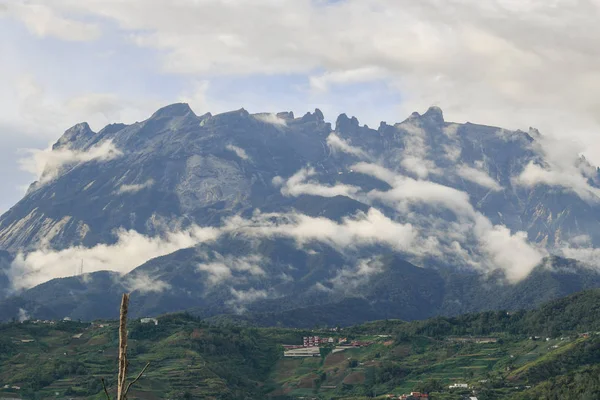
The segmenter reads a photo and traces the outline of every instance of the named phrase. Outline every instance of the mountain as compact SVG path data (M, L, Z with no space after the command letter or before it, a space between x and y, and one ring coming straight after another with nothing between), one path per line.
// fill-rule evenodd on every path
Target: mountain
M531 146L537 133L514 132L488 126L445 122L440 109L432 107L423 116L416 113L401 123L390 125L382 122L377 130L359 124L358 120L342 114L337 119L334 132L319 110L295 119L292 113L250 114L244 109L217 115L196 116L187 104L174 104L159 110L147 120L130 125L112 124L95 133L85 122L66 131L53 147L53 151L67 156L64 164L48 166L40 181L32 184L26 196L0 218L0 247L13 252L36 247L43 238L52 248L63 249L75 245L90 245L115 242L114 229L133 229L144 234L158 234L166 225L181 227L194 223L201 225L219 225L223 216L260 210L271 211L305 206L301 211L311 215L320 214L322 198L303 202L285 195L271 182L276 176L289 177L308 165L315 167L324 182L337 182L360 187L366 191L385 188L387 184L367 175L347 173L358 159L356 149L395 171L445 185L468 193L472 204L495 224L502 223L514 231L525 230L531 240L551 245L585 234L596 244L600 241L597 205L589 204L571 191L542 184L531 188L515 185L514 180L532 161L544 166L547 161ZM345 216L365 207L346 197L338 200ZM336 145L354 146L350 152L336 151ZM598 180L597 171L588 181L594 188Z
M574 153L572 159L558 159L548 150L545 138L534 129L524 132L468 123L447 122L437 106L392 125L383 122L375 130L342 113L332 127L319 109L297 118L290 112L251 114L243 109L216 115L196 115L187 104L173 104L159 110L146 120L129 125L113 123L95 133L85 122L68 129L51 149L44 173L30 186L24 198L0 217L0 248L10 252L0 266L0 298L20 290L0 305L0 319L16 318L22 310L44 318L68 316L84 320L113 317L115 294L134 290L139 315L155 315L187 308L204 317L233 313L261 323L290 325L294 315L307 315L302 325L309 326L311 306L323 310L319 324L352 324L375 318L402 318L407 320L491 309L531 307L578 290L600 286L600 275L589 261L600 240L599 205L596 192L600 187L597 169ZM343 317L350 303L359 312Z

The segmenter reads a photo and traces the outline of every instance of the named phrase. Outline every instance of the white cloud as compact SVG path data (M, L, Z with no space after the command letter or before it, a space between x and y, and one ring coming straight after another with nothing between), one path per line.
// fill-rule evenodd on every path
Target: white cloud
M279 117L275 114L271 113L262 113L258 114L253 114L252 117L262 122L276 126L281 128L287 126L287 123L285 119Z
M214 285L227 281L232 281L234 278L233 272L240 272L248 274L252 276L264 276L265 272L259 265L266 262L260 255L251 255L239 257L235 257L228 255L224 256L215 252L214 255L214 259L198 264L198 270L208 272L209 274L209 281Z
M209 111L210 105L207 93L211 83L207 80L194 80L189 86L189 88L180 96L179 101L184 103L188 103L191 109L195 110L196 115L200 115Z
M247 160L250 158L247 154L245 150L237 146L230 144L228 144L225 148L233 152L240 158L243 160Z
M376 177L390 184L392 188L385 192L374 190L368 194L371 198L392 206L411 221L421 235L419 239L423 254L437 256L440 251L444 256L461 259L463 264L487 270L500 268L505 271L508 279L517 281L525 277L542 259L547 254L546 251L528 243L524 232L511 233L505 226L492 224L487 218L473 208L466 193L434 182L418 180L400 175L375 164L359 163L352 167L356 171ZM457 218L457 222L448 222L445 217L425 216L421 213L413 213L411 208L424 205L441 207L454 213ZM467 253L462 246L469 246L469 243L477 243L477 253Z
M539 264L547 253L542 249L537 248L529 243L528 244L526 232L517 232L512 234L509 229L504 226L498 225L493 226L486 218L479 214L476 218L475 231L478 236L482 249L485 255L489 256L492 266L500 268L506 273L506 277L511 281L516 282L526 277L530 273L533 268Z
M258 213L248 220L240 217L232 217L226 221L225 230L230 231L236 231L252 237L286 237L293 238L301 245L315 241L326 243L338 249L346 249L377 244L383 244L399 251L411 251L417 233L411 224L400 224L390 219L377 209L372 208L366 213L359 212L355 215L344 218L341 223L321 217L314 217L293 213L288 214L274 213Z
M50 36L69 41L88 41L96 39L100 36L101 32L99 28L96 24L79 21L65 17L57 13L51 6L15 0L4 5L5 9L5 13L23 22L29 31L33 34L40 37L45 37Z
M136 193L145 189L152 187L154 185L154 181L153 179L149 179L143 183L139 184L124 184L119 187L117 191L118 194L127 194Z
M237 313L243 313L246 309L246 305L255 301L266 298L269 296L266 290L259 290L252 288L248 290L237 290L234 288L230 289L232 296L233 294L233 299L227 301L227 304L231 305Z
M530 162L518 177L513 181L522 186L532 187L541 184L552 186L559 186L571 190L584 200L593 201L598 201L600 197L600 189L591 186L587 181L580 173L576 173L550 169L546 169L532 162Z
M76 113L86 115L99 113L103 115L108 120L118 116L123 107L123 100L113 93L89 93L70 98L65 103L66 108L72 110Z
M143 235L135 231L129 231L121 230L117 232L117 241L113 244L99 244L90 248L78 246L62 250L54 250L44 246L37 250L27 253L18 253L9 272L13 286L17 289L28 288L47 281L54 278L72 276L83 260L86 273L104 270L116 271L122 273L127 273L136 267L153 258L168 254L180 249L190 247L198 243L213 240L220 234L216 228L205 228L193 227L184 231L174 232L168 232L161 236L151 237Z
M460 165L457 169L457 173L460 177L464 179L475 183L481 186L489 189L493 191L498 191L502 190L502 186L485 172L481 170L464 165Z
M302 195L312 195L326 197L344 196L352 198L361 189L358 187L339 183L333 186L322 185L316 181L308 179L316 175L315 169L311 167L301 169L285 181L280 177L275 177L272 184L281 185L281 193L285 196L291 196L296 197Z
M600 156L595 135L600 121L598 117L599 61L595 54L596 38L600 33L596 18L600 5L595 1L556 0L551 2L494 0L449 0L443 4L436 0L391 0L322 2L309 0L203 1L183 0L173 7L170 3L134 1L123 2L58 0L50 2L39 0L6 4L33 31L66 39L95 37L97 30L86 21L96 21L129 44L152 50L167 71L179 73L194 81L220 76L254 76L259 75L302 76L307 87L326 90L333 85L370 82L382 82L398 90L403 98L396 115L408 115L411 111L439 103L447 116L456 121L480 121L510 128L535 125L545 132L580 136L598 163ZM278 15L265 24L265 16ZM556 38L555 32L569 32ZM376 102L371 109L382 107Z
M24 322L31 319L29 313L24 309L23 308L19 308L18 314L18 318L19 322Z
M454 212L460 216L472 216L474 212L473 208L470 204L468 194L453 188L429 181L419 180L400 175L376 164L358 163L352 167L354 171L372 176L388 183L393 186L391 190L385 191L372 190L368 195L370 198L384 201L392 204L400 210L406 210L408 206L415 204L432 204L442 206Z
M357 147L353 146L345 140L341 138L333 132L331 132L326 141L328 146L334 151L339 151L356 156L361 158L370 159L369 155L363 150Z
M442 172L436 165L434 161L428 158L429 151L429 147L426 142L426 132L420 125L418 121L412 120L408 120L397 126L397 129L401 130L404 134L402 137L404 141L404 147L401 156L401 165L408 171L414 174L419 178L423 179L427 178L430 174L441 174Z
M231 291L232 294L235 298L237 302L244 303L252 302L267 297L267 292L264 290L258 290L253 288L245 291L232 288Z
M368 66L350 70L327 72L318 76L312 76L309 78L309 82L312 89L318 91L326 91L333 85L347 84L352 83L358 83L384 79L389 76L389 73L380 67L372 66Z
M358 260L355 266L348 268L344 268L338 271L335 277L330 280L330 281L333 286L334 290L340 290L344 292L352 291L360 285L367 283L372 276L383 272L383 263L376 258L374 259L362 259ZM322 290L328 288L322 285L324 288L318 288Z
M314 75L309 82L314 88L327 89L330 85L380 80L394 83L403 93L402 115L438 103L457 121L477 119L500 125L509 124L511 128L521 125L543 123L542 130L560 129L574 123L577 131L597 126L597 113L598 61L595 56L595 38L600 32L595 16L600 5L594 2L524 0L520 2L501 0L450 0L442 4L434 0L377 0L370 2L351 0L329 3L302 0L241 2L237 1L181 1L174 7L166 3L120 2L60 0L52 3L58 15L75 12L110 20L135 44L160 51L165 70L184 74L211 75L239 75L304 73ZM268 23L263 23L266 15L278 15ZM556 38L556 31L570 33Z
M137 273L139 274L130 275L122 281L123 285L127 288L128 291L137 291L141 293L150 293L154 292L159 293L170 289L171 285L159 279L151 277L149 274L143 273Z
M108 140L95 145L84 151L74 150L67 148L61 148L54 150L50 147L44 150L30 149L23 150L29 156L19 160L21 169L36 175L41 185L54 179L62 173L65 167L72 166L78 164L96 161L102 162L111 160L121 156L122 152L113 145L112 141Z
M540 184L562 187L575 193L584 200L591 202L596 202L600 200L600 189L589 182L598 183L597 170L584 159L577 157L583 149L581 144L570 140L559 140L555 138L539 135L532 144L532 148L543 160L544 166L540 165L543 161L530 162L519 175L513 178L513 183L527 187L533 187Z
M315 290L328 293L333 292L333 289L330 288L324 285L320 282L318 282L313 286Z
M132 122L143 120L164 104L146 96L137 98L121 96L115 93L88 91L80 89L71 93L53 90L50 82L43 84L38 76L34 76L26 70L8 72L8 77L0 76L6 88L0 97L0 103L7 111L0 116L0 122L10 126L32 138L55 138L58 132L62 132L68 127L82 121L87 121L93 129L100 129L107 124L115 121ZM106 83L105 87L111 86ZM111 87L116 90L120 88Z

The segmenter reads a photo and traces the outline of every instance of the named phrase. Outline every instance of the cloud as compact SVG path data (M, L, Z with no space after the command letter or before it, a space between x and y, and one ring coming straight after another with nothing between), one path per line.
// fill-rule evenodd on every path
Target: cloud
M243 160L247 160L250 158L247 154L244 149L241 148L231 144L228 144L225 148L233 152L240 158Z
M524 232L511 233L509 229L501 225L494 225L482 214L474 209L470 202L467 193L434 182L418 180L400 175L378 165L365 163L358 163L352 167L357 172L373 176L390 184L392 188L386 192L374 190L368 193L369 197L392 206L412 223L421 236L415 240L420 241L423 254L449 260L460 260L462 264L487 270L500 268L505 271L509 280L516 281L525 278L548 252L529 243ZM413 206L422 207L423 205L434 206L434 214L418 212L412 213ZM453 212L457 218L456 222L449 221L446 215L435 208L441 208ZM464 246L471 247L470 243L476 244L476 252L466 252ZM439 257L438 252L442 253L444 257Z
M314 289L321 292L329 293L333 292L333 289L326 286L320 282L318 282L313 285Z
M349 142L341 138L333 132L331 132L326 141L328 146L334 151L339 151L359 157L359 158L370 159L369 155L366 152L359 148L351 145Z
M210 82L207 80L193 80L190 85L188 89L180 96L178 100L183 103L188 103L193 110L199 115L205 112L208 112L210 107L210 103L208 99L208 90L210 86Z
M29 314L25 309L21 308L19 308L18 313L18 319L21 323L31 319Z
M118 194L127 194L136 193L145 189L152 187L154 185L154 181L153 179L149 179L143 183L139 184L124 184L119 187L117 191Z
M390 75L385 69L375 66L366 66L356 69L339 71L329 72L316 76L310 76L309 81L310 86L313 90L320 91L326 91L333 85L340 85L352 83L358 83L384 79Z
M65 168L74 165L94 161L105 162L119 157L123 154L110 140L106 140L83 151L66 148L59 148L54 150L50 147L44 150L30 149L23 150L28 156L19 160L20 168L37 176L40 184L44 184L56 178L63 172Z
M376 258L371 259L359 259L354 267L344 268L338 271L335 277L330 280L330 282L333 286L333 290L339 290L346 292L354 290L359 286L367 283L372 276L383 272L384 266L382 262ZM329 289L321 284L320 290Z
M563 140L539 135L531 145L532 150L537 154L539 159L528 164L519 175L513 178L513 184L528 187L539 185L557 186L572 191L582 199L589 202L598 202L600 198L599 178L597 169L586 160L578 156L582 149L582 144L569 140Z
M100 113L108 119L113 119L118 116L123 107L123 100L113 93L88 93L70 98L65 103L66 108L85 115Z
M309 167L303 168L286 180L280 177L275 177L272 183L278 186L281 185L281 193L285 196L297 197L301 195L310 195L326 197L344 196L352 198L361 189L358 187L339 183L332 186L323 185L309 178L316 176L315 168Z
M513 282L517 282L528 276L532 269L540 263L547 252L532 245L527 240L527 234L524 232L511 233L509 229L504 226L498 225L493 226L484 216L478 215L476 219L475 231L480 243L482 249L485 255L489 256L490 264L505 271L507 279Z
M154 292L159 293L171 289L171 285L159 279L153 278L149 275L145 273L140 273L132 275L128 275L125 279L121 281L128 291L137 291L141 293L150 293Z
M381 166L362 162L351 167L354 171L375 177L391 185L392 189L385 191L374 190L368 193L368 196L373 199L381 200L394 205L398 209L404 211L409 206L415 204L432 204L442 206L454 212L460 216L473 216L474 210L469 201L468 194L459 190L430 181L418 180L395 173Z
M195 226L183 231L167 232L160 236L151 237L143 235L135 231L120 230L116 233L117 239L114 244L100 244L90 248L78 246L62 250L54 250L43 245L40 249L27 253L18 253L11 265L9 272L13 287L17 289L28 288L47 281L54 278L72 276L83 261L86 273L105 270L127 273L150 259L171 253L180 249L190 247L196 244L216 239L220 232L215 228L201 228Z
M596 1L557 0L553 2L492 0L450 0L441 4L436 0L378 0L371 2L352 0L333 2L302 0L241 2L237 1L180 1L175 8L168 3L122 2L57 0L50 3L37 0L6 7L30 15L51 14L51 18L31 17L42 22L28 23L25 17L19 19L32 29L47 33L57 30L57 37L94 37L96 31L88 29L88 21L95 22L123 44L142 47L130 53L152 53L165 71L181 74L188 81L243 77L252 79L275 76L278 84L295 95L317 90L326 91L335 85L337 90L359 83L359 91L372 91L375 99L380 83L402 95L402 102L393 108L396 115L408 115L411 111L437 104L443 107L447 116L456 121L480 121L509 128L535 125L546 132L580 137L598 163L600 154L596 132L600 121L598 115L600 81L595 39L600 33L595 16L600 6ZM317 97L310 92L310 101L332 104L343 102L349 93L338 90L330 97ZM366 114L382 108L381 102L373 101ZM90 67L89 82L103 76ZM273 98L272 88L265 85L264 97ZM84 29L60 20L85 23ZM265 25L264 17L273 15L280 16ZM570 32L556 38L555 32ZM365 83L378 83L369 88ZM79 48L68 49L74 54Z
M230 289L232 296L233 294L233 299L227 301L227 304L233 306L234 310L238 313L242 313L246 310L245 306L249 304L258 300L266 298L269 296L266 290L259 290L252 288L248 290L237 290L234 288Z
M46 5L27 3L17 0L8 4L4 5L6 14L15 18L23 23L31 33L39 37L45 37L49 36L68 41L90 41L99 38L101 32L99 28L96 24L84 22L64 17L56 12L53 8Z
M401 130L406 134L403 135L404 147L401 153L401 159L400 164L408 171L414 174L421 179L427 178L431 174L441 174L442 172L436 165L433 160L428 159L429 147L426 142L426 131L421 127L419 122L415 120L408 120L397 126L397 129Z
M355 248L377 244L383 244L400 251L411 251L417 233L411 224L401 224L390 219L377 209L372 208L366 213L360 212L353 216L345 217L340 223L326 218L318 217L312 217L296 213L257 213L247 220L238 216L226 220L224 229L241 233L251 237L282 237L294 239L301 245L316 241L322 242L341 250Z
M216 285L228 281L234 281L234 272L244 273L253 276L264 276L265 272L259 265L266 263L262 256L256 254L240 257L235 257L228 255L224 256L214 251L212 260L201 263L197 266L198 270L208 272L209 276L209 280L211 284ZM235 280L240 282L240 279Z
M481 170L464 165L460 165L457 169L457 174L462 178L494 191L498 191L502 190L502 186L485 172Z
M258 114L253 114L252 117L259 121L276 126L277 127L286 127L287 123L285 119L279 117L275 114L271 113L262 113Z
M558 186L573 191L581 198L588 201L598 201L600 197L600 189L591 186L588 182L586 178L579 173L571 171L563 171L550 168L546 169L531 161L514 181L518 185L529 187L533 187L542 184L552 186Z

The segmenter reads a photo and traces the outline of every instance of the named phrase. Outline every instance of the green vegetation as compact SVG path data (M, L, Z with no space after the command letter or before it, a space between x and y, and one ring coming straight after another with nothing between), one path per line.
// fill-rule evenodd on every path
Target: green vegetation
M478 399L600 399L600 323L600 290L581 293L549 303L534 311L508 313L499 311L411 322L392 320L377 321L337 331L247 327L215 325L186 314L176 314L159 317L159 325L131 321L129 327L129 355L132 371L138 371L149 361L151 365L130 398L157 399L265 399L282 400L303 397L323 399L365 399L417 391L429 393L431 399L460 400L474 392ZM0 397L20 397L30 399L63 398L103 399L101 379L105 378L112 388L117 377L117 322L99 322L92 324L61 322L50 324L27 322L0 325ZM307 334L372 342L370 346L334 351L333 346L323 347L317 357L301 358L284 358L282 344L299 344ZM454 383L468 383L469 389L448 389Z

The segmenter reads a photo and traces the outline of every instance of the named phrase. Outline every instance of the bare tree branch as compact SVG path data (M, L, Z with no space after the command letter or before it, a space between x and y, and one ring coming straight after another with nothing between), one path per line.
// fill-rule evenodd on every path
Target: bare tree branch
M125 400L125 388L128 364L127 355L127 318L129 299L129 294L123 294L120 311L119 340L119 368L118 377L117 396L117 400Z
M111 400L110 396L107 389L104 378L101 379L103 387L103 388L107 398L107 400Z
M134 384L141 378L143 374L149 366L150 364L150 362L148 362L145 367L144 367L140 373L133 381L129 383L124 393L124 397L126 400L126 397L129 391L133 384Z

